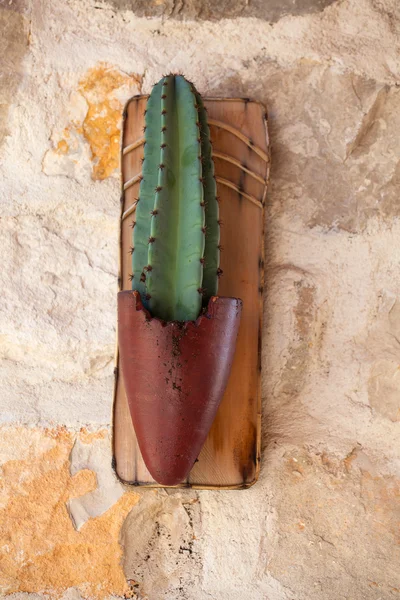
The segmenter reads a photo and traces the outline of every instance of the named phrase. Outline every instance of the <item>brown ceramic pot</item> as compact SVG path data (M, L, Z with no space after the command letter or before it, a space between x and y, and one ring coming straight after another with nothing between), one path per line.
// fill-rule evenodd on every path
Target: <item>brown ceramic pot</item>
M143 307L139 292L129 290L118 293L118 333L120 361L130 412L142 455L148 469L154 479L162 485L176 485L184 481L198 456L212 424L227 384L234 355L243 301L235 298L211 297L206 312L195 321L167 323L154 317Z

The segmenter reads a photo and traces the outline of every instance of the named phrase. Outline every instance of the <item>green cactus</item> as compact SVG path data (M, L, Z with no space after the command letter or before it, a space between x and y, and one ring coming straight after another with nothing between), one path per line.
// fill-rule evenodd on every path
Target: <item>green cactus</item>
M206 112L201 97L190 82L180 75L168 75L155 85L148 100L145 117L145 140L143 168L134 226L134 250L132 254L132 289L139 291L143 301L153 315L167 321L195 320L201 311L202 303L207 303L209 298L217 293L219 270L219 232L218 207L210 138Z

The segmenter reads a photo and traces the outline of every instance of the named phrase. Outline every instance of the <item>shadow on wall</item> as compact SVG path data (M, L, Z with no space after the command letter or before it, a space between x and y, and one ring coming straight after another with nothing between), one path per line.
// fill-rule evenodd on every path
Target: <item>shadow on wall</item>
M253 0L249 2L242 0L220 0L216 3L212 0L186 0L185 2L173 0L151 3L146 0L108 0L109 4L118 10L132 10L137 16L156 17L163 17L182 20L191 19L210 20L214 21L222 19L241 17L248 17L259 18L267 21L274 22L285 16L303 15L322 11L326 7L332 4L336 0Z
M29 20L24 0L17 0L11 3L6 0L0 0L0 29L1 33L0 48L0 53L2 57L1 72L0 117L0 147L8 133L7 124L8 111L10 103L12 103L22 77L22 61L29 45Z

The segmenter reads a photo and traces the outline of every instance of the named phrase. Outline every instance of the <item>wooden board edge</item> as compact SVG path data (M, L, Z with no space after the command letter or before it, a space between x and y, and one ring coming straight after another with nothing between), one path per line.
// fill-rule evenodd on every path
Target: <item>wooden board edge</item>
M255 475L252 481L229 485L217 485L197 484L183 483L176 486L165 486L155 483L142 482L138 481L134 482L125 481L117 473L115 461L115 457L112 458L112 469L118 481L125 487L130 490L133 488L160 489L176 489L209 490L214 491L219 490L223 491L230 490L242 490L250 488L257 483L259 476L259 468L256 470Z
M174 486L163 486L157 483L133 482L126 481L121 478L117 471L115 452L115 429L114 425L119 373L118 326L116 326L116 339L114 361L114 373L113 396L111 411L111 437L110 441L112 452L111 468L117 480L125 487L129 489L138 487L149 489L182 489L205 490L237 490L248 489L257 483L261 468L261 444L262 422L262 395L261 391L262 381L262 354L263 303L264 295L263 292L260 296L260 309L259 313L260 319L259 335L258 368L259 374L258 385L256 446L255 469L255 474L252 481L231 485L199 485L187 483ZM122 168L124 141L124 125L129 104L149 96L144 94L138 94L128 99L124 106L120 138L120 162L119 166L120 172L120 211L118 241L118 269L117 292L121 291L122 287L121 257L122 253L122 229L121 225L124 203L124 186ZM262 107L263 113L264 130L266 138L267 153L270 158L270 145L268 129L268 115L266 107L262 102L241 97L230 98L216 97L204 97L204 101L225 101L234 102L241 101L258 105ZM261 285L264 292L265 264L265 204L270 178L270 160L267 165L267 173L262 202L262 251Z
M240 101L245 103L249 103L258 105L262 108L264 116L264 121L266 125L267 151L268 155L270 155L270 148L267 123L268 121L268 116L267 109L264 103L260 101L251 99L246 97L239 97L229 98L209 96L204 96L203 99L205 101L215 101L232 102L236 102ZM142 99L146 99L150 96L147 94L138 94L128 99L124 106L123 111L123 123L126 117L129 104L134 101L138 101ZM122 136L123 134L123 127L122 129ZM269 168L268 173L269 175Z

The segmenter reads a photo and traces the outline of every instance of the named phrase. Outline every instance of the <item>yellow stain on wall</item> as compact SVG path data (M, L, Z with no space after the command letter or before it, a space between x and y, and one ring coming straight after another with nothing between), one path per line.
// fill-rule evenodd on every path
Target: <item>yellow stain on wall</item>
M66 140L64 139L63 139L59 141L56 148L56 152L59 154L67 154L68 150L69 150L69 146Z
M85 598L103 599L111 594L122 595L128 591L121 564L122 551L118 542L121 525L130 510L138 500L138 494L127 493L103 515L89 520L79 532L74 529L66 507L67 500L87 493L96 487L96 477L92 471L84 470L71 477L69 469L69 456L76 436L63 429L43 431L20 428L13 431L13 439L25 448L21 453L23 460L9 460L2 464L0 490L0 591L6 593L21 592L46 592L56 599L69 587L77 587ZM89 441L91 436L83 430L82 441ZM32 445L26 453L26 444Z
M118 95L125 86L128 90L131 86L140 86L143 78L137 74L125 74L103 63L100 64L89 70L79 83L79 91L84 97L88 104L88 110L82 126L83 134L90 146L93 164L92 178L98 180L104 180L117 169L119 161L119 147L123 105Z

